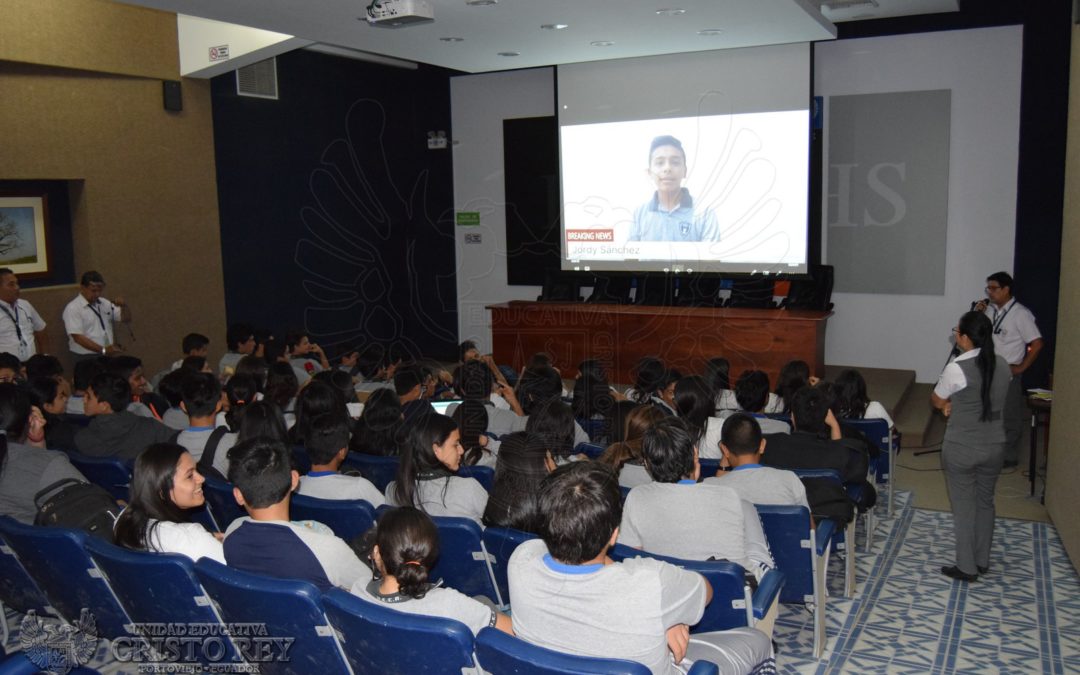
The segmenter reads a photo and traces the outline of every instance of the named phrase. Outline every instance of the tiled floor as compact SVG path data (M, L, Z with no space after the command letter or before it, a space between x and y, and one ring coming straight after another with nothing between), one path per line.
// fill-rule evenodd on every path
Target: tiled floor
M970 585L952 581L939 573L940 566L952 563L952 525L949 513L913 509L907 493L900 493L894 518L880 520L873 552L857 554L858 588L855 598L831 597L828 604L828 640L822 660L813 660L810 615L799 607L785 606L777 623L778 665L783 673L980 673L1055 673L1080 672L1080 579L1070 563L1052 524L998 518L989 573ZM837 595L841 589L840 560L834 559L830 566L830 588Z

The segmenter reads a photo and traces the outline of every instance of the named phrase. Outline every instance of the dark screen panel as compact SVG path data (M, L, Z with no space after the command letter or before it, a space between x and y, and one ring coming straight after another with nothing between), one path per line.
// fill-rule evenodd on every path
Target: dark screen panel
M506 209L507 272L509 285L544 285L546 270L560 268L559 232L560 228L558 161L558 130L555 116L504 120L503 127Z

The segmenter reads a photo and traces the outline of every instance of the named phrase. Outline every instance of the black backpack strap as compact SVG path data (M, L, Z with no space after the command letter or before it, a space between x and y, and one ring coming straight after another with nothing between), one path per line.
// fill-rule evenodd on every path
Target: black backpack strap
M197 464L197 468L202 475L206 475L206 470L213 469L217 449L223 437L229 432L229 428L225 425L216 427L209 437L207 441L200 459ZM219 472L215 469L212 475L216 476Z
M178 430L173 433L170 437L168 442L173 444L177 444L179 436L182 432L182 430Z
M34 505L40 509L41 505L39 502L46 496L58 491L61 488L70 484L82 484L83 482L73 478L64 478L47 486L35 494L34 499Z

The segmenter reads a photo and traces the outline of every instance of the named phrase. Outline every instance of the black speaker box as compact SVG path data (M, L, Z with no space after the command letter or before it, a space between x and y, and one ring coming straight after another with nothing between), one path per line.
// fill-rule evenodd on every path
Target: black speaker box
M163 104L165 110L173 112L181 112L183 109L181 83L180 81L169 81L167 80L162 82L163 86Z

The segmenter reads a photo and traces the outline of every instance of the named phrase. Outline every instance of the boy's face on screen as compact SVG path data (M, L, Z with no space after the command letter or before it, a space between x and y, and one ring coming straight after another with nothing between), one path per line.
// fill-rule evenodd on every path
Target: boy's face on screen
M652 152L648 172L658 191L662 193L674 194L680 190L686 175L686 166L684 154L679 148L669 145L659 146Z

